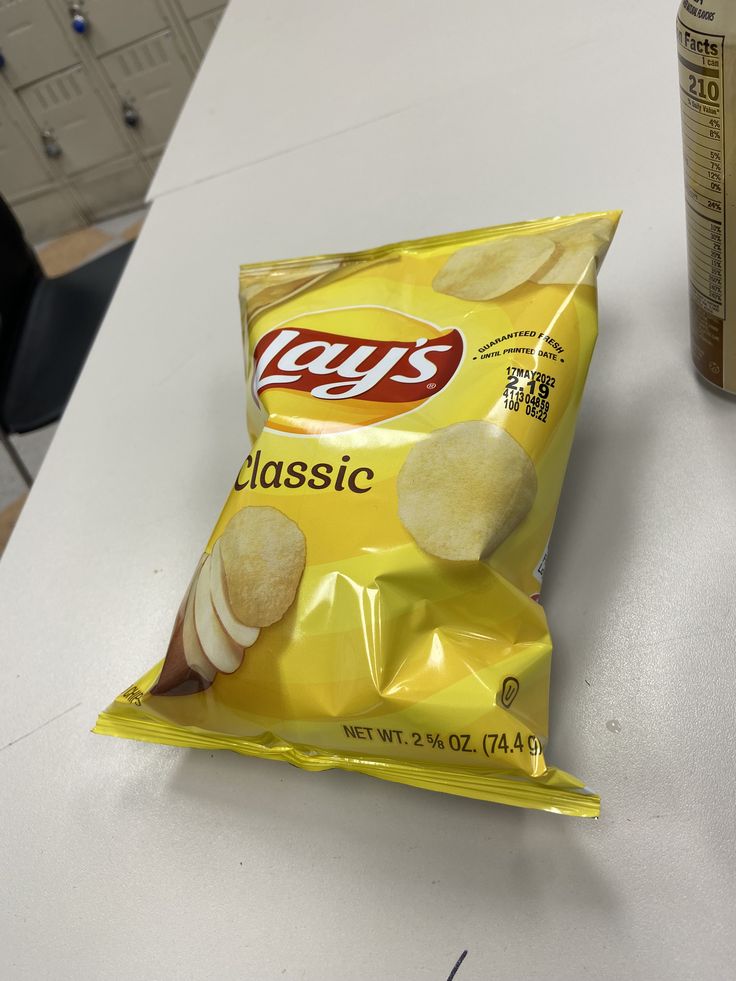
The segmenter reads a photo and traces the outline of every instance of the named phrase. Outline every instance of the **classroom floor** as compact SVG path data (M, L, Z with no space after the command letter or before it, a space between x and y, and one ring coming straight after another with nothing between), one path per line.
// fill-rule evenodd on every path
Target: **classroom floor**
M37 254L46 274L50 276L60 275L106 252L124 242L136 238L142 225L146 212L142 210L117 217L68 234L54 240L36 245ZM26 487L4 449L0 445L0 555L2 553L22 508L26 495ZM33 477L37 476L58 424L53 424L28 434L10 437Z

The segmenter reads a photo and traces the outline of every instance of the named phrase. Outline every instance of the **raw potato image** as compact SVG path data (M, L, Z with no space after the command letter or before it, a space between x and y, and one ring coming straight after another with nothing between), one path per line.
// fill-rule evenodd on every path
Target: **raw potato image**
M212 550L210 576L210 587L212 600L217 616L228 635L237 643L245 647L251 646L255 641L259 633L259 629L242 624L236 617L232 610L228 594L221 552L221 544L218 539Z
M255 643L262 627L278 621L292 604L305 566L306 545L304 536L296 523L272 507L247 507L235 514L209 554L203 557L194 576L175 626L161 673L151 693L178 695L196 693L210 686L218 673L231 674L242 665L245 650Z
M399 473L397 485L399 514L402 524L424 551L440 558L457 561L473 561L492 554L529 513L537 492L536 470L527 453L515 439L499 426L485 421L470 421L458 423L434 432L411 449Z
M196 632L206 657L217 671L228 674L237 670L242 662L244 653L243 646L237 644L225 630L215 610L211 590L211 556L207 556L200 572L195 590L194 603L194 620Z
M194 591L202 564L201 560L179 610L160 675L151 689L153 695L170 694L193 694L204 690L210 686L216 675L216 671L204 654L195 631L193 615Z
M547 236L508 236L460 249L448 258L433 280L433 287L435 291L471 301L490 300L499 297L528 281L555 254L555 243Z
M197 633L195 622L194 608L197 577L187 594L185 612L182 627L182 643L184 655L188 666L208 684L214 680L217 670L204 652Z
M252 627L265 627L281 619L293 601L305 566L306 556L306 544L304 535L298 525L280 511L271 507L246 507L232 517L219 541L227 598L234 616L242 624Z

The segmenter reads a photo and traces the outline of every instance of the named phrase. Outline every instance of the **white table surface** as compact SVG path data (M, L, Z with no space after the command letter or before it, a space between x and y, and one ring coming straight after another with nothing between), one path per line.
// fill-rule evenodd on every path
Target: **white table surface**
M736 858L734 848L734 551L736 404L701 386L689 365L679 124L670 3L652 3L630 23L603 10L585 43L568 45L561 27L555 57L534 33L537 4L525 2L529 43L545 60L512 70L503 97L489 78L403 112L156 199L95 347L0 567L0 977L12 979L387 979L444 981L465 949L456 981L566 981L571 978L697 981L732 977L736 943ZM604 799L600 821L574 820L433 794L344 773L308 774L278 763L91 736L96 713L161 656L182 591L246 450L236 274L241 261L372 245L398 238L546 214L617 207L626 212L601 276L601 330L553 540L543 596L555 641L550 760L584 778ZM489 39L493 78L520 57Z
M463 114L468 133L492 123L527 125L550 95L556 97L555 114L584 98L589 105L600 89L620 80L619 110L639 102L637 112L659 111L650 100L650 72L663 63L651 59L651 38L664 45L671 82L675 0L646 0L628 18L617 3L595 3L592 12L590 0L568 0L562 5L543 0L517 0L505 3L482 0L377 0L362 3L340 0L230 0L147 195L148 199L321 140L394 114L402 116L416 106L431 106L451 93L481 95L482 108L476 118ZM519 99L518 87L528 84L531 101ZM626 83L625 72L638 67L641 73ZM588 76L578 71L584 65L595 69ZM600 54L609 64L596 65Z

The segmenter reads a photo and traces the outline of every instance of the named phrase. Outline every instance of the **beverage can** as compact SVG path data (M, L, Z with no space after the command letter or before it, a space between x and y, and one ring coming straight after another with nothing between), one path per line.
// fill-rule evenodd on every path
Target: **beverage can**
M736 138L736 88L728 83L736 69L736 6L724 0L681 0L677 18L677 49L685 178L691 337L692 356L697 370L706 380L723 390L736 394L736 194L731 192L733 164L728 142Z

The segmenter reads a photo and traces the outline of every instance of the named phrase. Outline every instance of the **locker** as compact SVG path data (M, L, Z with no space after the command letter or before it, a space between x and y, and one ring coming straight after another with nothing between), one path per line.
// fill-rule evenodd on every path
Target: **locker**
M56 142L62 153L51 162L68 175L125 154L128 148L106 112L91 84L85 71L79 65L23 89L19 95L39 129L39 142L43 144L42 133L50 133L49 142Z
M45 237L77 225L86 217L95 219L140 204L167 142L203 52L207 48L224 9L224 0L78 0L88 28L80 35L72 29L72 0L0 0L0 44L5 62L0 75L0 191L20 210L32 236Z
M169 31L165 31L115 52L100 59L121 101L121 111L124 106L132 107L138 118L134 130L143 148L147 150L159 149L167 141L191 82L190 74Z
M77 228L83 223L82 218L68 194L62 189L55 190L38 196L23 203L14 203L12 208L30 242L38 244L49 238Z
M164 155L165 154L161 151L147 156L147 164L151 174L151 179L149 183L149 187L155 176L156 171ZM148 188L146 192L148 194Z
M81 175L76 179L74 188L88 218L92 220L99 220L121 211L140 206L148 186L149 178L142 165L132 158L123 162L105 165L87 174Z
M86 0L83 10L89 21L89 42L94 52L98 55L104 54L166 28L167 24L157 4L152 0Z
M41 0L0 0L0 47L5 58L4 74L12 87L16 88L75 64L77 58L71 43L71 25L68 38L48 5Z
M190 22L190 26L200 47L202 54L206 52L212 38L223 13L225 8L220 8L195 18Z
M18 126L8 115L0 102L0 191L7 200L49 182L49 177L43 166Z
M212 11L216 7L222 7L222 0L179 0L179 4L186 18L189 19L196 17L204 13Z

